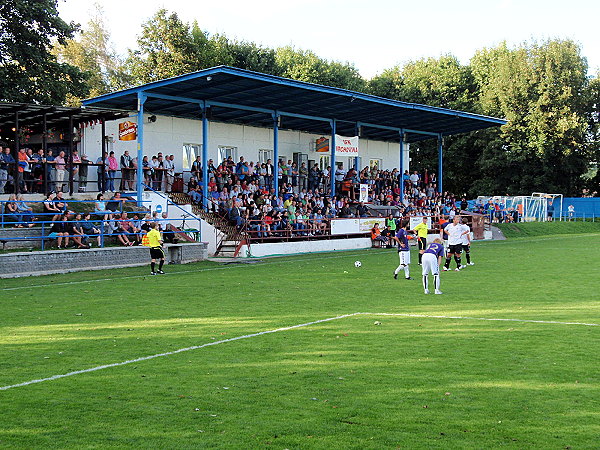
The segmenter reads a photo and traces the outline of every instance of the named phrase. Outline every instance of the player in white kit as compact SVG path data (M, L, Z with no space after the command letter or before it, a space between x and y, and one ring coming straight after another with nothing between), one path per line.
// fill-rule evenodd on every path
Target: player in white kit
M443 240L440 238L435 238L433 242L429 244L423 254L422 261L422 272L424 292L425 294L429 294L428 276L430 272L434 278L435 294L443 294L440 290L440 279L439 268L444 252Z

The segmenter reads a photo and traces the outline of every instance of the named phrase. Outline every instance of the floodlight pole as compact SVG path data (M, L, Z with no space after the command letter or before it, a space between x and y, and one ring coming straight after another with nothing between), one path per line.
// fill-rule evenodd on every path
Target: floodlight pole
M202 183L203 197L203 205L205 210L208 211L208 169L207 165L208 157L208 144L209 130L207 112L207 107L205 101L202 104L202 175L203 179Z
M336 121L334 118L331 122L331 137L330 142L331 162L330 178L331 198L335 197L335 182L336 162L335 158L336 136Z
M441 193L443 192L443 139L442 134L439 134L438 137L438 192Z
M137 92L138 103L137 126L137 181L136 185L137 189L137 206L143 206L143 202L142 198L143 194L143 188L142 184L143 176L143 157L144 149L143 145L144 131L144 104L147 98L147 96L141 91Z

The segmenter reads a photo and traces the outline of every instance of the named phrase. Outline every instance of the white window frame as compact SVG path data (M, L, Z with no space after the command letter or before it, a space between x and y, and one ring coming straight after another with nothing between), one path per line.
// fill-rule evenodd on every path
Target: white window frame
M238 159L238 148L233 146L229 146L219 145L218 147L219 163L231 156L232 160L237 163Z
M266 164L269 159L273 160L273 153L274 151L270 149L259 149L258 152L258 163L261 164L265 163Z
M190 170L193 163L196 160L197 156L201 156L202 152L202 144L188 143L184 143L182 147L182 166L183 170Z

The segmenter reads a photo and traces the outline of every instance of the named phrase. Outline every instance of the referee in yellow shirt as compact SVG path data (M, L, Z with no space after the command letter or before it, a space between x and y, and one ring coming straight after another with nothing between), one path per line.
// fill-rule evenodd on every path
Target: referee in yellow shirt
M418 232L418 245L419 255L418 259L419 261L418 265L422 265L422 256L424 252L427 247L427 239L428 231L427 218L428 217L424 216L422 222L415 226L413 231Z
M164 263L165 257L164 251L162 247L163 241L160 233L157 229L157 222L150 223L151 230L147 233L148 245L150 249L151 263L151 275L164 274L162 268ZM155 271L155 264L157 259L159 260L159 264L158 271Z

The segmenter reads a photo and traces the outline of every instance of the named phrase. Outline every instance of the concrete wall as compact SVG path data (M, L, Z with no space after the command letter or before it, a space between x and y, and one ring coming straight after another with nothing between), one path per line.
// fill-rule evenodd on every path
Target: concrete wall
M340 239L309 241L297 241L273 243L255 244L251 245L249 251L246 245L242 246L240 253L240 257L260 257L278 255L288 255L302 253L323 252L330 251L360 249L371 248L372 244L370 238L354 238L350 239Z
M148 248L143 247L112 247L108 248L96 248L85 250L58 250L10 253L0 255L0 278L8 278L24 276L74 272L88 270L108 269L148 265L150 261ZM181 257L181 263L197 262L207 259L207 243L190 243L181 245L166 245L165 250L167 254L166 262L171 261L171 253Z
M156 122L147 123L147 114L144 126L144 154L150 157L159 153L175 155L176 171L180 173L183 169L183 144L202 144L201 121L163 116L157 116ZM209 141L208 158L214 160L216 166L219 162L218 146L237 147L237 156L244 156L247 161L258 161L259 149L273 150L273 130L269 128L262 128L214 122L209 122ZM282 129L279 134L279 155L291 160L295 152L307 154L309 159L318 161L320 153L315 152L315 142L321 135ZM400 158L399 143L360 139L361 167L369 165L369 159L380 158L384 169L398 168ZM137 116L133 115L128 119L106 122L106 133L110 141L107 146L108 151L114 151L118 158L127 149L133 157L137 154L137 141L118 141L118 124L126 120L137 122ZM87 154L89 159L95 163L101 152L101 125L84 127L82 140L78 145L81 154ZM409 145L405 144L405 168L409 169ZM95 180L96 171L92 169L89 174L89 180ZM345 169L348 169L348 158L342 158Z

